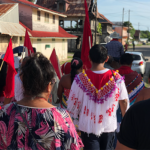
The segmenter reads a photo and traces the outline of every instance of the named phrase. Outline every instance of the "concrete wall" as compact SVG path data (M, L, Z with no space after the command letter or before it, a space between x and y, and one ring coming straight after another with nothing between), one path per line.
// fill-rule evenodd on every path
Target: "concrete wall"
M38 11L37 9L33 9L32 14L32 29L38 31L45 31L54 32L58 32L59 30L59 18L56 14L55 17L55 24L53 24L53 15L49 13L49 23L45 22L45 12L41 11L41 15L40 20L41 21L37 20L37 11Z
M18 3L19 11L19 20L25 25L32 30L32 7ZM7 3L17 3L11 0L0 0L0 2ZM14 19L14 16L13 17Z
M49 59L53 49L55 48L57 55L58 56L59 60L63 60L67 59L68 48L68 44L67 39L55 39L55 41L52 40L54 39L31 39L32 46L36 48L37 52L41 52L43 54ZM20 46L23 46L24 41L24 37L22 37L22 41L20 41ZM46 48L46 45L50 45L50 48Z
M6 50L8 46L9 41L11 37L8 35L0 35L0 52L6 52ZM14 49L16 47L19 46L19 38L17 37L13 37L12 40L12 45Z

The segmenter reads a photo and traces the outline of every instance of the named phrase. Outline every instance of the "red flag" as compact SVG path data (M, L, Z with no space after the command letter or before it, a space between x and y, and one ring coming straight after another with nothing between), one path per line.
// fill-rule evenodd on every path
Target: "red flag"
M26 52L27 52L26 56L30 56L33 52L34 54L34 51L29 37L27 29L26 30L25 38L24 45L26 48Z
M56 52L54 48L53 51L50 57L50 60L52 64L59 79L61 79L62 75L60 66L57 55L56 56Z
M85 69L89 69L91 68L91 64L89 58L89 50L91 49L92 45L92 35L90 25L89 19L88 8L86 0L84 0L85 10L85 14L86 14L85 18L84 27L83 36L82 49L81 54L81 58L83 62L84 67Z
M15 80L16 71L14 65L14 57L12 47L12 40L11 38L6 52L6 53L4 57L4 61L7 63L8 67L8 69L6 79L6 84L5 88L4 95L6 98L10 98L14 97Z

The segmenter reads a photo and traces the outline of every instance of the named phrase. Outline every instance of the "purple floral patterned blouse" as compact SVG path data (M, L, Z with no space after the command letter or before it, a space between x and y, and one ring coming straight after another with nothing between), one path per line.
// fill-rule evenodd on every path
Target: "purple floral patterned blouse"
M20 114L17 109L15 103L11 103L3 107L0 111L0 149L2 150L6 149L13 150L43 150L47 149L52 150L79 150L83 145L81 140L77 134L74 125L71 120L67 112L63 109L54 107L52 108L45 109L41 109L23 106L22 105L18 105L18 106L20 110L27 122L31 130L32 136L30 133ZM34 141L33 136L39 142L37 143Z

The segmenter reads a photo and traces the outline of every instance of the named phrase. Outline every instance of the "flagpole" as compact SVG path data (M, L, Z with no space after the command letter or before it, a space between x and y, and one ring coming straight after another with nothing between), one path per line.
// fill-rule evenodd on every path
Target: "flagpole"
M0 67L0 71L1 71L4 63L4 61L3 59Z
M89 35L89 46L91 50L91 37Z

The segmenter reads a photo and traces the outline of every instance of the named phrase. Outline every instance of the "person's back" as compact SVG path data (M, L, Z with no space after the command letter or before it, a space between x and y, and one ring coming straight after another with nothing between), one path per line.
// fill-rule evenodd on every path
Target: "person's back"
M68 106L67 109L73 119L75 126L76 124L81 132L81 136L85 147L83 148L86 150L91 149L110 149L112 148L115 131L117 127L116 114L116 110L119 102L121 105L121 109L125 114L126 109L125 105L128 97L124 82L122 77L118 73L105 68L104 67L104 63L108 61L107 50L103 47L99 45L94 45L89 52L89 56L92 63L92 67L91 70L84 71L78 75L76 77L72 85L70 94L68 102Z
M6 80L7 70L7 64L5 61L4 63L2 59L0 59L0 67L2 65L2 67L0 71L0 106L2 106L4 102L5 97L4 96L4 88L6 84ZM3 63L3 65L1 64Z
M150 88L146 88L140 91L136 100L135 103L145 100L150 99L150 93L149 95L150 91ZM150 76L149 74L148 82L150 83Z
M118 41L114 40L110 42L106 45L106 47L108 51L108 55L112 56L113 57L122 57L120 56L124 53L122 44Z
M63 76L60 81L59 84L58 90L57 94L59 98L59 102L61 103L61 107L65 109L67 109L67 101L69 97L70 90L74 79L76 75L80 73L81 71L82 73L83 65L82 60L80 58L76 58L76 57L72 59L71 64L71 72L68 74Z
M79 150L83 146L82 142L78 136L74 126L67 111L60 108L55 107L48 102L49 96L53 87L54 83L54 70L49 60L40 53L36 53L28 59L21 69L21 73L24 91L24 98L16 103L11 103L3 107L0 111L0 132L1 130L0 139L0 149L31 149L35 150L40 149L48 150L57 149L75 149Z
M135 103L149 99L150 99L150 88L146 88L142 90L141 90L135 102Z
M150 104L150 99L147 99L149 100L138 102L140 103L135 104L131 107L130 108L125 115L121 124L120 132L118 135L118 142L116 150L149 150L150 148L150 138L149 134L150 130L150 122L149 118L150 110L149 108Z
M0 110L1 115L0 118L0 122L1 128L3 125L3 130L1 130L0 138L1 138L0 144L2 147L2 149L8 148L13 149L17 149L21 148L30 149L36 150L41 148L42 146L45 150L49 150L57 148L63 149L62 148L66 145L62 144L57 144L63 142L71 149L71 145L67 144L67 139L71 142L69 143L74 143L74 145L78 150L81 145L79 145L80 141L73 125L71 126L71 125L72 123L68 114L66 111L60 108L58 108L54 107L42 109L44 108L35 108L23 106L15 103L12 103L7 105L2 109L4 110ZM23 112L23 116L26 120L27 122L30 126L30 132L20 114L20 112ZM71 134L72 130L74 132L74 136L73 138ZM35 137L39 142L35 143L34 139ZM67 138L65 142L60 140ZM56 141L58 142L54 142L54 140ZM32 134L34 137L33 139Z
M125 77L125 82L129 97L130 103L130 105L133 105L139 93L145 86L144 85L144 81L143 83L142 78L140 74L135 71L131 70L132 62L133 62L133 58L131 54L125 53L127 54L122 55L120 61L121 67L118 69L120 74Z

